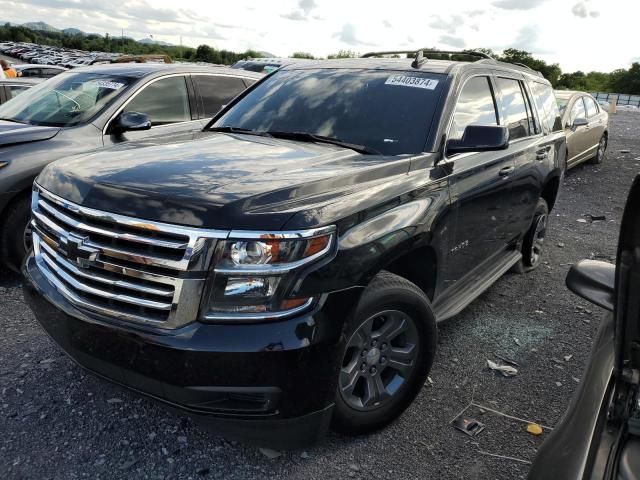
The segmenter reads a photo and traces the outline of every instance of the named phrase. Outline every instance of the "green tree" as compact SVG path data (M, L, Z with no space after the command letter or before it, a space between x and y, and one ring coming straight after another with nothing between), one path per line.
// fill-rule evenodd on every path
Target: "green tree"
M354 51L350 50L341 50L337 53L328 55L327 59L333 59L352 58L356 58L360 55Z
M291 56L291 58L308 59L314 60L315 58L313 55L307 52L294 52Z

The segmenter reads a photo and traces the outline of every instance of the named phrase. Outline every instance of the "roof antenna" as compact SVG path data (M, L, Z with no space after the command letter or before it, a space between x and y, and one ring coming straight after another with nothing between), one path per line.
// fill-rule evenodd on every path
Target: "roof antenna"
M414 68L419 68L424 64L426 60L424 57L423 50L418 50L414 59L411 65L413 69Z

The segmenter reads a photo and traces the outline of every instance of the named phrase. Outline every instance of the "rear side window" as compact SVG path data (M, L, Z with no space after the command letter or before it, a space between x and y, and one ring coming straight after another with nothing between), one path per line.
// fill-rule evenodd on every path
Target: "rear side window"
M175 76L161 79L145 86L141 92L126 106L125 111L143 113L149 116L153 126L169 124L190 121L191 117L189 102L189 97L184 76Z
M57 69L49 68L43 68L42 71L41 76L44 78L50 78L57 75L57 74L61 73L61 70Z
M457 102L454 116L449 135L449 139L461 139L464 133L465 128L470 125L498 125L498 119L496 110L494 97L489 79L486 75L470 78L464 85Z
M530 125L533 125L533 120L530 116L530 110L528 110L520 81L514 79L502 78L497 78L497 82L502 94L502 104L504 111L505 123L509 131L509 139L514 140L526 137L530 135Z
M12 98L23 92L24 92L30 88L29 86L17 85L9 85L7 86L10 92L10 94L9 98Z
M205 119L206 118L212 117L226 104L245 89L245 85L241 78L207 75L195 75L193 78L202 100Z
M598 114L598 107L595 101L590 97L583 97L586 107L587 118L588 117L592 117Z
M21 71L22 75L22 77L39 77L41 74L41 69L37 68L28 68Z
M582 97L578 98L572 107L570 114L569 123L572 126L576 119L581 118L586 119L586 111L584 103Z
M542 123L548 131L557 131L562 130L561 116L555 96L550 85L537 82L531 82L531 87L535 103Z

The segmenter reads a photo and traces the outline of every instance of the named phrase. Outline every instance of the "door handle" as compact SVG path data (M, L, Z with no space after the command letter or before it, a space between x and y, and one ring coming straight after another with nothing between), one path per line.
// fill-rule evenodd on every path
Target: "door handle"
M499 176L504 177L506 177L515 171L515 167L513 166L506 166L508 167L504 167L499 170Z
M548 157L548 149L541 149L543 150L538 150L536 153L536 159L541 161L547 159Z

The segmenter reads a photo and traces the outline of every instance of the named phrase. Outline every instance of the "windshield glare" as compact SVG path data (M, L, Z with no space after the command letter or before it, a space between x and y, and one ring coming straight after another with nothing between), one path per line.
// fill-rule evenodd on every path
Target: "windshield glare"
M0 106L0 119L7 119L27 124L48 126L67 127L85 123L117 97L132 83L132 79L120 76L91 73L63 73L23 93L14 99Z
M342 141L367 147L386 155L415 154L423 151L435 109L445 76L433 73L369 70L329 69L305 70L287 70L276 72L250 92L215 123L213 127L232 127L257 131L304 132L338 139Z

